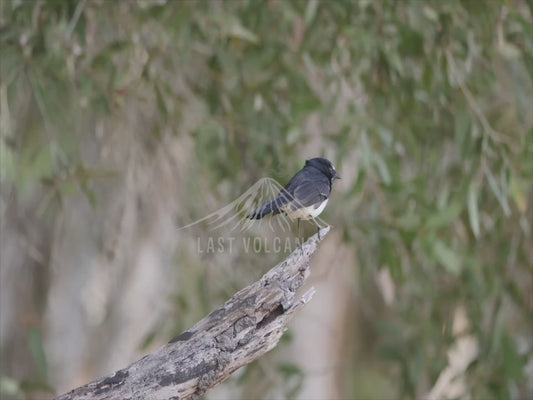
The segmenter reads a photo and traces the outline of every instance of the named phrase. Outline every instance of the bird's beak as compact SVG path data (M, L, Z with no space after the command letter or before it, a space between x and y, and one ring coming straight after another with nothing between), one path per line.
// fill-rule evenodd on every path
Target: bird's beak
M334 179L341 179L341 176L336 172L335 171Z

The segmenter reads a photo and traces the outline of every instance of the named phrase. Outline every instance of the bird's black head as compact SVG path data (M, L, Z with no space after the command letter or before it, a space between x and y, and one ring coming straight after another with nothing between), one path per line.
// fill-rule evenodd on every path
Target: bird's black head
M341 179L340 175L337 172L332 162L324 158L317 157L306 161L305 167L310 166L315 168L323 172L330 180L332 184L335 179Z

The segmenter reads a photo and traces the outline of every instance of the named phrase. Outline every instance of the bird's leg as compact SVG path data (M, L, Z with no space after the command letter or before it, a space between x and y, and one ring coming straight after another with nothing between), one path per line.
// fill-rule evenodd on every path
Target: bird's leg
M302 244L302 241L300 235L300 218L297 219L298 231L298 239L299 245L301 248Z
M314 222L317 227L318 239L321 240L321 238L320 231L322 227L320 226L314 217L313 216L313 220Z

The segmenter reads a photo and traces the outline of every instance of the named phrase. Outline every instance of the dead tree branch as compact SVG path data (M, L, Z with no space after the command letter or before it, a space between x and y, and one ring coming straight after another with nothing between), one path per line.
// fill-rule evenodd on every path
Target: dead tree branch
M284 332L293 313L310 300L314 292L313 288L300 297L296 292L302 287L310 272L310 258L317 248L318 244L329 231L329 226L320 231L321 239L316 234L283 261L270 270L258 281L236 293L231 299L216 309L190 329L175 338L165 346L107 377L104 377L60 396L55 400L64 400L159 399L193 399L203 395L206 391L224 380L241 367L257 359L275 347Z

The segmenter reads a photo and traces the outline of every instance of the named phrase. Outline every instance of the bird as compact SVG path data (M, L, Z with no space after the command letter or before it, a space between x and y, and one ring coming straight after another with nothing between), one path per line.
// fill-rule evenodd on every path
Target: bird
M333 184L336 179L341 179L332 162L325 158L317 157L305 161L304 167L294 175L276 198L263 204L248 215L247 218L252 219L261 219L269 214L276 215L282 213L292 220L296 219L298 222L298 239L300 239L300 221L312 219L317 226L319 240L321 227L318 223L315 218L322 213L329 200Z

